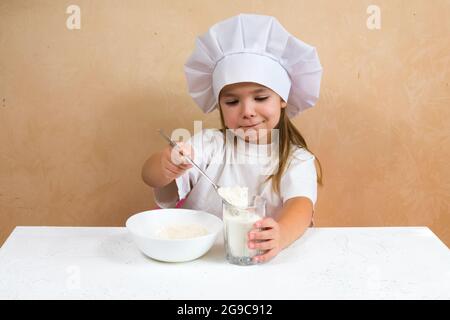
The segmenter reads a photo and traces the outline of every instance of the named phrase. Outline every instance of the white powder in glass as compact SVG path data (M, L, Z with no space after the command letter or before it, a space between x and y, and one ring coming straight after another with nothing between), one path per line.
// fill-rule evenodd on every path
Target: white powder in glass
M261 219L261 217L248 211L245 215L242 211L239 215L231 215L224 213L225 231L225 236L227 247L228 253L235 257L252 257L257 254L257 250L253 249L249 249L247 243L248 243L247 236L249 231L253 229L253 226L255 222Z
M228 253L233 257L252 257L257 254L257 250L249 249L247 245L247 235L250 230L252 230L255 222L261 219L259 215L255 213L255 208L248 208L248 188L236 186L234 187L223 187L218 190L219 194L231 204L239 207L231 207L227 205L223 205L223 215L226 246Z
M187 225L171 225L164 227L157 231L157 237L163 239L185 239L203 236L208 234L208 230L203 226L199 224L191 224Z

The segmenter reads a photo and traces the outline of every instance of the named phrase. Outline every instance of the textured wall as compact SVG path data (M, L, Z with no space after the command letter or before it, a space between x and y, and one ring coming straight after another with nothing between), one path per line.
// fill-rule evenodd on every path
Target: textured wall
M193 130L193 120L204 120L204 127L219 126L219 114L202 115L187 93L182 66L193 49L195 36L206 31L211 24L241 12L250 12L275 15L292 34L317 47L324 69L321 97L316 107L307 111L294 121L323 165L325 186L320 189L316 214L318 226L429 226L449 247L450 151L449 113L450 93L450 25L448 21L450 2L442 0L376 1L210 1L53 1L31 1L1 0L0 5L0 244L16 225L122 225L131 214L153 207L152 191L141 182L140 172L144 159L165 144L155 133L156 128L172 129L182 127ZM81 7L81 30L66 29L66 8L74 2ZM368 6L373 2L381 8L381 30L369 30L366 25Z

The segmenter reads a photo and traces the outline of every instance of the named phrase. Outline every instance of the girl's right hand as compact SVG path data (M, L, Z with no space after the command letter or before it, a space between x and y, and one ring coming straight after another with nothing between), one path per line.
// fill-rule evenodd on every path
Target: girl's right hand
M187 170L193 167L182 155L186 155L193 159L194 155L193 148L189 145L182 142L177 142L180 148L168 146L163 149L161 159L161 164L164 176L172 181L185 173L186 169Z

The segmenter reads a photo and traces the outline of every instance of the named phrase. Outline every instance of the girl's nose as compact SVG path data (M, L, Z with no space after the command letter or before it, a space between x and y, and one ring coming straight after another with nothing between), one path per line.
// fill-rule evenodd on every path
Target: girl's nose
M254 104L251 102L244 102L242 105L242 114L243 118L251 118L256 116L256 112Z

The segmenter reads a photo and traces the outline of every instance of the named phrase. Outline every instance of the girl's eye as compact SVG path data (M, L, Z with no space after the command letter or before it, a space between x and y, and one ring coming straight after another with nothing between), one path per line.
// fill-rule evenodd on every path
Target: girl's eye
M269 97L267 96L265 97L256 97L255 100L260 102L265 100ZM239 102L236 100L233 101L225 102L227 105L234 105Z

